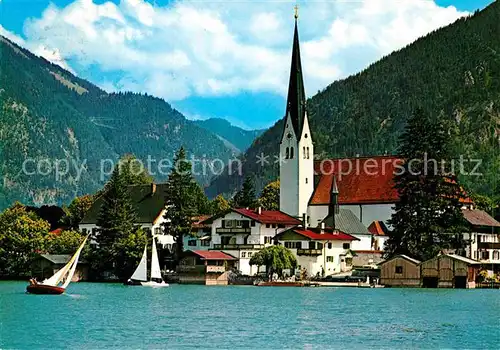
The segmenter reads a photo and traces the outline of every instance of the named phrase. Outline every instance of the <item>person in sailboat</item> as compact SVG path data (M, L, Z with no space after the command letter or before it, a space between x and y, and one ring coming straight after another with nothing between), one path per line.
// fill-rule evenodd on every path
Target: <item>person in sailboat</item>
M37 279L36 281L36 277L32 278L29 280L30 285L34 285L38 284Z

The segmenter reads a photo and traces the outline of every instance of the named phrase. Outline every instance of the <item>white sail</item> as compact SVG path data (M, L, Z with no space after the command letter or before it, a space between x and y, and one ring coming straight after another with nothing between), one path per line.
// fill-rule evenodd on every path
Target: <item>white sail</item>
M132 280L143 281L147 281L147 245L146 243L144 250L141 260L135 271L131 277Z
M152 253L151 264L151 279L162 279L162 278L159 261L156 246L155 239L153 235Z
M52 276L49 278L44 280L42 283L46 285L57 286L64 278L68 272L72 267L74 263L78 258L83 247L88 237L88 235L77 251L73 256L68 262L68 263L59 270ZM75 270L76 268L76 263L75 265Z
M62 288L66 288L72 280L74 274L78 263L79 257L84 246L87 240L87 236L73 257L72 261L73 260L71 268L68 274L65 279L64 284L63 282Z

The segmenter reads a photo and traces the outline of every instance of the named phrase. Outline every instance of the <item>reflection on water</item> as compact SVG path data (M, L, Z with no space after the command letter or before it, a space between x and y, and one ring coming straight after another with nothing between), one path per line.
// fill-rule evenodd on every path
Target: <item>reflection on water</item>
M434 290L412 289L303 288L216 287L173 285L168 288L157 289L108 284L72 283L67 294L58 296L26 295L24 282L0 282L0 348L100 348L176 348L180 347L225 348L345 348L346 344L355 348L500 348L500 294L498 290Z

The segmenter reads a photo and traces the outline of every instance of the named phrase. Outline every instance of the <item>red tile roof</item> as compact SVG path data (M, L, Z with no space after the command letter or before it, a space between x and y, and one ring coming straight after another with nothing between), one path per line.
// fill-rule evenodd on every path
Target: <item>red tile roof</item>
M349 241L358 240L357 238L348 234L341 232L335 233L329 232L321 233L315 232L311 230L297 229L293 229L294 232L300 235L304 236L313 240L336 240Z
M237 260L236 258L232 256L221 251L215 251L211 250L209 251L201 250L192 251L192 252L197 255L203 260Z
M394 187L393 177L403 163L401 158L393 156L375 156L373 157L359 157L353 158L331 159L315 162L314 168L316 175L321 176L310 200L310 204L315 205L328 205L330 202L330 197L334 176L335 176L339 193L338 204L374 204L395 203L400 199L397 191ZM473 203L469 197L461 200L462 203Z
M467 209L463 209L462 212L465 218L472 226L477 226L500 227L500 223L484 211L480 210L472 209L474 210Z
M315 163L315 173L321 177L310 200L310 204L323 205L327 205L330 201L330 196L334 175L335 175L339 192L339 204L385 203L393 203L398 201L398 196L397 192L394 188L393 177L397 165L402 163L402 159L392 156L378 156L376 157L335 159L325 160Z
M374 221L369 225L368 230L369 232L375 235L386 235L387 233L387 228L383 222L384 221Z
M260 215L257 210L241 208L234 208L233 211L252 219L258 222L266 224L278 224L293 225L297 225L301 224L301 221L283 212L275 210L262 210Z

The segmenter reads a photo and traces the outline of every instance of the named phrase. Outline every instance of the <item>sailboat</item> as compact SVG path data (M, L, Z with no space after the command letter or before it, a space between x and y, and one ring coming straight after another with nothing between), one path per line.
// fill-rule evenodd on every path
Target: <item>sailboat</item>
M70 283L76 270L80 254L89 236L87 236L67 264L59 270L52 276L42 282L37 282L32 279L30 285L27 286L27 293L36 294L63 294ZM60 285L58 284L63 283Z
M138 266L133 274L126 284L129 285L139 285L153 287L165 287L169 286L168 283L164 282L162 278L158 256L156 246L155 239L153 235L152 249L151 260L151 273L149 281L147 278L147 243L144 249L143 254Z

